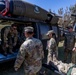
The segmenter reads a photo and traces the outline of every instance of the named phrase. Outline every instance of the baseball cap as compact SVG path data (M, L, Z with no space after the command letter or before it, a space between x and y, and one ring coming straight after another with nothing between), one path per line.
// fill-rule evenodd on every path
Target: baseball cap
M26 27L24 29L25 32L33 32L34 30L34 28L30 26Z
M55 32L53 30L49 30L46 35L50 35L48 34L53 33Z

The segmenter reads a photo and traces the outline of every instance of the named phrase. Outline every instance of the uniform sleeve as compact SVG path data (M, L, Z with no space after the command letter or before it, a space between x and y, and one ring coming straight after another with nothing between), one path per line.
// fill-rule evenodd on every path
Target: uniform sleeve
M18 32L16 32L14 40L14 43L17 44L18 36Z
M10 29L8 27L6 30L5 28L4 35L4 43L8 44L7 43L7 39L8 41L7 37Z
M14 68L20 68L20 67L24 61L25 57L26 51L25 47L23 45L21 46L16 59L15 63Z
M40 44L40 46L39 49L42 60L44 58L44 54L43 45L41 41Z

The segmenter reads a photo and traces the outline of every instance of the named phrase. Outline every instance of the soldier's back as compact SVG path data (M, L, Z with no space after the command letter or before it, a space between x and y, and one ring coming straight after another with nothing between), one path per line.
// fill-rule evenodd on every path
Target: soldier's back
M31 64L36 65L34 64L38 62L35 61L40 61L41 59L41 54L43 47L41 41L37 39L33 38L28 38L30 39L26 39L26 40L23 44L24 48L25 46L26 52L27 53L25 57L27 57L25 59L25 63L28 63L28 65L33 65Z

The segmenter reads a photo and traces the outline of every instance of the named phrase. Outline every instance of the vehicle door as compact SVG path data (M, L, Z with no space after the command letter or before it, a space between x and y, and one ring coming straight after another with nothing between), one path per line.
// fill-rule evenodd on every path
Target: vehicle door
M45 23L36 23L39 25L39 29L40 33L39 31L40 38L43 44L44 53L45 57L45 60L47 57L47 52L49 51L46 50L47 44L48 36L46 36L46 34L50 29L51 31L51 29L50 25L49 25ZM46 59L45 61L46 63Z
M58 45L60 37L60 34L58 25L52 25L52 31L53 29L56 35L56 37L57 45Z

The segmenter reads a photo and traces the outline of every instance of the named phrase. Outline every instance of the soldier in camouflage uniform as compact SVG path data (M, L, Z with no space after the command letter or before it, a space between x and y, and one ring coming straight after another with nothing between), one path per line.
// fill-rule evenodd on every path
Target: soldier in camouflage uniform
M4 54L7 55L7 48L9 48L9 52L12 53L13 53L12 49L13 51L13 47L15 47L17 43L18 35L17 28L15 24L12 24L11 27L9 27L5 28L2 40L2 47L4 51Z
M19 69L23 62L24 62L24 65L25 75L36 75L39 70L41 69L42 65L42 58L44 57L43 46L40 40L33 38L34 31L33 27L25 27L25 31L24 32L26 39L23 44L22 44L18 53L17 58L15 62L14 69L15 67L15 71L17 71Z
M56 34L53 32L55 31L51 30L47 32L49 33L45 34L48 35L48 36L50 39L47 43L48 55L47 60L47 64L49 64L51 60L52 61L57 61L58 53L57 44L55 38L52 36Z
M67 62L69 54L70 54L70 62L75 63L75 57L76 59L75 55L76 57L76 51L75 53L76 46L74 49L75 41L75 33L73 31L73 27L71 26L69 26L68 29L69 32L64 34L65 39L64 42L64 52L65 56L64 54L65 58L64 56L64 62Z

